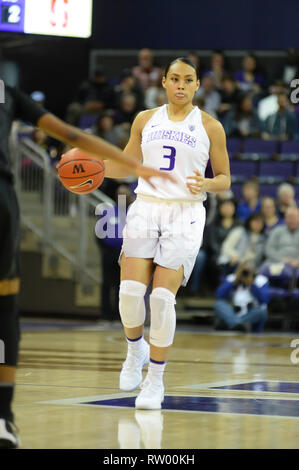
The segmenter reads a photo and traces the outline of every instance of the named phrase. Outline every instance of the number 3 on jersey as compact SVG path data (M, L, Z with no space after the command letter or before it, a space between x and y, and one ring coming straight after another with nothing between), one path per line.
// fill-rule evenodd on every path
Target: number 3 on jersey
M170 151L170 155L163 155L163 158L166 158L170 160L169 163L169 168L161 167L160 170L165 170L170 171L174 169L175 163L176 150L174 147L168 146L163 146L163 149L166 149Z

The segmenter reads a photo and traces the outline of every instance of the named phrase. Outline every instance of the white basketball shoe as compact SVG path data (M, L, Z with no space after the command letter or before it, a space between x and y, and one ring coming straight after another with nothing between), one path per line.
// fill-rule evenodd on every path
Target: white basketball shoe
M161 409L161 405L164 399L164 388L162 380L157 380L156 378L149 374L148 373L145 379L141 386L141 391L137 397L135 403L135 408L139 409L156 410Z
M12 423L7 420L3 419L0 419L0 449L13 449L19 447L20 443L20 439L17 437L16 432L16 426Z
M119 386L122 391L128 392L133 391L139 387L142 381L142 370L144 366L149 363L150 355L150 346L143 338L142 345L138 351L135 350L129 347L126 359L123 364L122 369L120 375L120 379Z

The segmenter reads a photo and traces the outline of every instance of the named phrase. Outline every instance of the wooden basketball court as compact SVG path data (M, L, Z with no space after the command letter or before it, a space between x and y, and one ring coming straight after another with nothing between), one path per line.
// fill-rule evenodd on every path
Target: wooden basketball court
M118 388L119 373L125 357L126 347L120 324L102 323L95 325L46 321L22 321L23 330L14 407L16 423L20 429L21 448L28 449L120 449L211 449L228 448L232 449L299 448L299 365L291 361L292 348L291 343L299 334L270 334L258 335L214 332L192 327L188 330L178 327L173 349L170 356L165 375L165 387L166 395L162 411L143 411L134 409L134 398L137 393L122 393Z

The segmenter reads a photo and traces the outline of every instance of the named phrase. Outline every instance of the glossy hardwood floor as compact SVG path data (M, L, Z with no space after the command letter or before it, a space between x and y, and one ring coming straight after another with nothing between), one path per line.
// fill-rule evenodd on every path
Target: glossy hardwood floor
M299 337L299 333L254 335L239 333L223 333L204 331L197 326L186 331L179 327L165 373L166 396L162 411L140 411L133 409L136 392L127 394L118 389L119 373L126 354L126 344L119 324L77 325L60 322L31 322L27 321L22 322L23 328L14 410L23 448L40 449L100 449L143 449L196 449L299 448L299 365L291 361L292 348L291 341Z

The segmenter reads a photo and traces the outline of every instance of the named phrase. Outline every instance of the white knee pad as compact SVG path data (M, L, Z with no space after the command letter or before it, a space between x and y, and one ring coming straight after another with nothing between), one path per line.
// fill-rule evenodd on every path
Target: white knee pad
M122 322L123 325L128 328L134 328L140 326L144 324L146 312L145 309L144 296L146 292L147 287L145 284L135 281L129 280L125 280L120 282L119 297L119 309Z
M165 288L158 287L153 290L150 296L151 323L150 330L150 343L158 347L165 347L170 346L173 342L176 325L175 296L172 292Z

